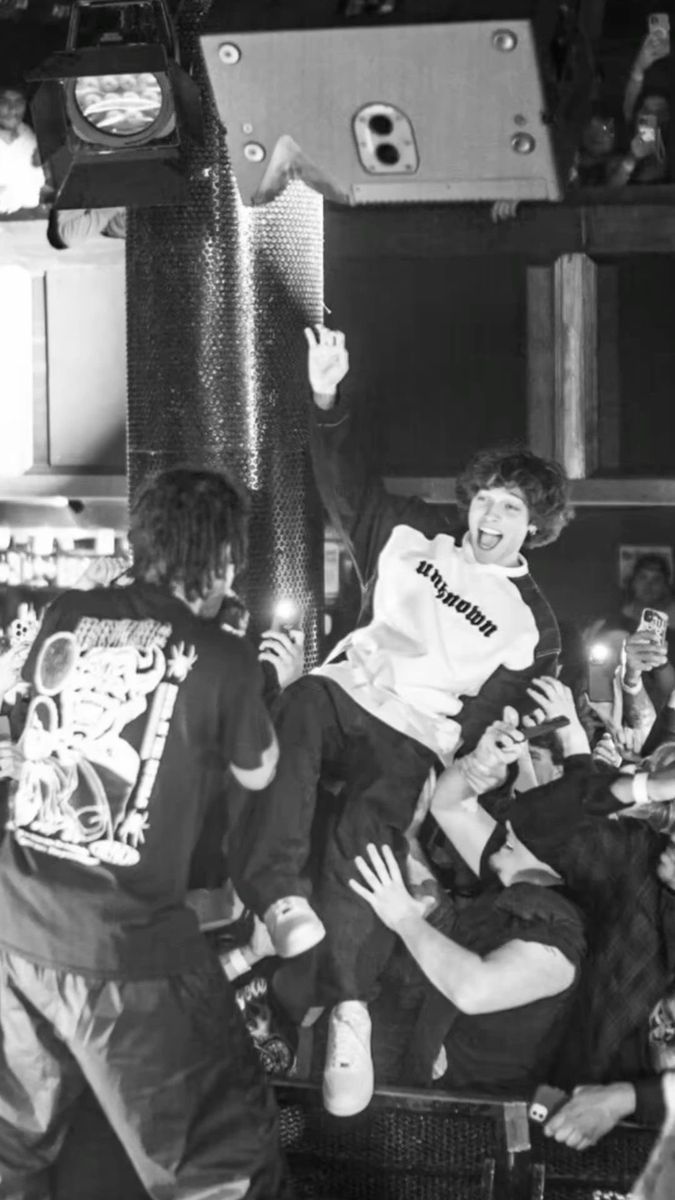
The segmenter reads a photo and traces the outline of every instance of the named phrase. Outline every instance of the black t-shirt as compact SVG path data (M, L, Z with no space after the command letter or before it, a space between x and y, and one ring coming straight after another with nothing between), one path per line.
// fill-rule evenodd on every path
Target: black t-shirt
M449 1089L488 1089L494 1092L527 1091L544 1080L569 1014L585 946L581 913L555 889L527 883L517 883L498 893L486 892L458 915L450 927L444 926L443 931L465 948L483 956L514 940L531 941L558 948L575 967L575 983L558 995L513 1008L490 1013L470 1015L460 1011L429 984L427 997L421 1008L410 1048L408 1072L416 1083L429 1084L435 1059L443 1043L447 1058L447 1070L439 1085Z
M186 605L153 585L136 583L129 587L65 593L49 609L23 672L33 685L33 696L20 746L26 759L12 798L9 832L0 851L0 944L38 962L97 976L141 978L187 970L204 961L205 948L193 914L184 904L190 860L209 804L223 789L229 765L257 769L274 736L261 695L262 677L252 649L241 639L195 617Z

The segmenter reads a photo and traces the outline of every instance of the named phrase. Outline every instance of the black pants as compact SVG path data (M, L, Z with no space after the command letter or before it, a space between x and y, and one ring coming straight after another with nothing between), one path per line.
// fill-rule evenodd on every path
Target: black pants
M370 999L395 940L367 904L348 888L348 880L355 877L354 855L364 853L368 842L390 845L401 862L405 847L403 833L410 823L419 793L435 759L433 751L393 729L357 705L337 684L312 674L292 685L281 697L275 721L280 745L280 761L275 779L266 791L251 796L230 841L232 881L245 904L261 916L272 902L288 895L311 894L307 870L318 785L323 772L342 783L340 810L327 839L322 862L316 865L317 890L316 905L327 931L322 972L324 990L320 1000L335 1003L344 999Z
M229 987L216 960L204 969L165 978L137 981L96 981L73 973L40 966L5 951L0 956L0 1197L4 1200L47 1200L50 1194L49 1169L56 1160L84 1087L88 1083L150 1197L156 1200L267 1200L277 1196L281 1172L276 1109Z

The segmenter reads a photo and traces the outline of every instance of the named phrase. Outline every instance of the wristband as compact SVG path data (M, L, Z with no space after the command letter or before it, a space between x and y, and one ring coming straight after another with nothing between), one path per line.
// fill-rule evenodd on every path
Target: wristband
M624 676L621 681L622 690L628 694L633 696L639 694L643 689L643 684L641 676L637 684L629 684Z
M247 973L251 970L251 965L240 947L235 947L221 957L221 961L227 980L232 981Z
M648 792L648 786L649 774L645 771L638 771L633 775L632 786L632 798L634 803L639 806L650 803L650 798Z

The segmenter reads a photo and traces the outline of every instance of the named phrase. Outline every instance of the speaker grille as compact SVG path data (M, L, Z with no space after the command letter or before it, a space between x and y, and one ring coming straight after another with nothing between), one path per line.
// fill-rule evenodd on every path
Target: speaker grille
M321 600L323 523L307 453L307 390L303 326L321 320L323 284L323 211L321 198L298 183L265 210L244 211L230 168L225 135L204 84L205 145L190 149L188 203L180 207L132 210L128 224L127 259L128 389L128 468L130 497L150 474L179 463L232 471L249 487L252 497L251 551L244 595L258 628L267 626L274 599L291 597L302 611L307 642L307 664L313 666L319 658L318 606ZM189 46L200 23L199 4L185 14L183 36Z

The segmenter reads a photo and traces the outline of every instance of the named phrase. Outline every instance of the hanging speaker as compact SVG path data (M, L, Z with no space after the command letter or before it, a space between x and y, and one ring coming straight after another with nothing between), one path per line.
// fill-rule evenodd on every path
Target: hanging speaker
M459 5L425 5L430 20L420 20L420 8L408 24L391 4L378 21L376 5L363 5L356 20L349 19L350 6L327 5L320 0L307 4L247 0L246 7L216 2L200 42L217 110L227 130L232 165L245 204L264 203L278 194L290 178L300 178L334 201L348 204L405 203L507 199L537 201L561 200L593 75L588 41L579 22L583 5L520 4L512 20L503 11L493 19L457 20ZM468 11L483 17L487 5L477 2ZM437 19L448 8L456 19ZM273 29L264 25L273 14Z

